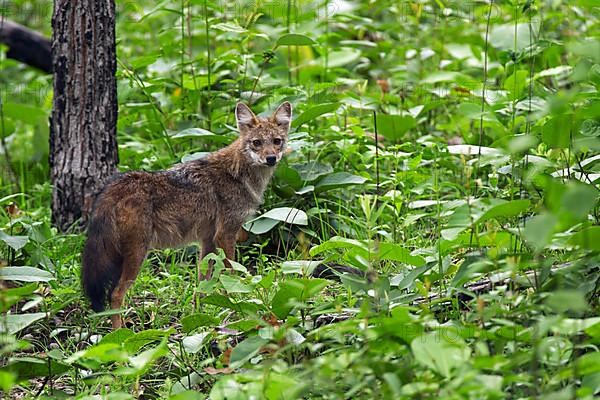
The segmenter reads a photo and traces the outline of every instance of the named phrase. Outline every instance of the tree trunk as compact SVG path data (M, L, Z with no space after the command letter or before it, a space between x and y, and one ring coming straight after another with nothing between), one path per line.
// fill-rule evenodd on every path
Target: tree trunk
M117 109L116 80L115 5L113 0L55 0L52 22L53 31L52 44L54 79L54 89L53 108L50 123L50 165L53 190L52 218L55 225L62 231L75 227L77 223L85 224L94 199L109 177L115 173L118 160L116 137Z

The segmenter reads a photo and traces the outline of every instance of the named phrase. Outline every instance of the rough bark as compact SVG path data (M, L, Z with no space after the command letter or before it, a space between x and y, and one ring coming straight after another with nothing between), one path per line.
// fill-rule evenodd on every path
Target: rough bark
M52 219L62 232L85 222L93 200L108 178L115 173L118 160L116 137L117 109L116 80L115 7L114 0L55 0L52 22L53 31L52 46L54 77L54 90L53 107L50 125L50 165L53 190Z
M0 22L0 42L8 46L7 57L21 62L41 70L47 73L52 73L51 44L49 39L37 32L31 30L17 23L7 20Z

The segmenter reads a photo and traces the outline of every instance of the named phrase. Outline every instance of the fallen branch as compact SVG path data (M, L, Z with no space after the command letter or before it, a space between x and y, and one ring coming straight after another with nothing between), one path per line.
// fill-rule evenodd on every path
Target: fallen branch
M47 73L53 73L52 67L51 44L50 40L44 36L17 23L7 20L2 20L0 23L0 43L7 45L9 49L6 54L7 57L21 62Z

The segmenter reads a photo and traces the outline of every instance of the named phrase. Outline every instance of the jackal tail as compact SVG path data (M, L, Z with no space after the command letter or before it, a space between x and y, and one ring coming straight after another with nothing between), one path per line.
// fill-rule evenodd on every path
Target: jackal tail
M113 219L106 215L96 214L92 218L89 224L87 233L88 237L83 251L82 260L82 272L81 276L83 289L90 300L92 309L97 312L104 310L106 302L110 300L111 295L117 284L122 273L123 258L116 243L116 227L114 226Z

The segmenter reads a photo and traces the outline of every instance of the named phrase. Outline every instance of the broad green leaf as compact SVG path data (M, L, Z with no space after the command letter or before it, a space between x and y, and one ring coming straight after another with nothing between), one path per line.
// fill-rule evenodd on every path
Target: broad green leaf
M300 34L288 33L290 34L285 34L279 37L276 43L276 47L283 46L310 46L318 44L314 40L309 37L305 35Z
M269 231L279 224L280 221L268 218L260 218L247 222L243 225L244 229L254 234L263 234Z
M551 331L558 334L565 335L569 336L581 333L593 326L600 323L600 317L592 317L588 318L581 319L567 318L563 318L557 323L552 324Z
M490 45L501 50L510 50L517 51L522 50L536 42L535 33L538 27L534 25L530 28L529 24L525 23L516 24L510 23L508 24L496 25L492 25L488 40ZM482 34L485 40L485 31Z
M10 247L15 250L19 250L25 246L29 240L30 239L26 236L11 236L0 230L0 240L7 244Z
M431 263L432 264L422 266L411 270L404 275L399 275L397 279L392 279L392 281L399 281L397 284L392 286L397 286L399 290L403 290L408 288L412 286L417 278L434 267L435 264Z
M99 343L100 344L114 343L115 344L124 344L126 340L136 335L131 329L125 328L120 328L113 331L104 336Z
M311 275L314 270L322 261L298 260L293 261L286 261L282 263L282 273L287 274L292 274L294 273L304 275Z
M33 122L39 121L43 119L47 119L47 112L43 108L21 103L5 102L3 105L3 110L4 116L14 120L18 120L30 124Z
M353 239L351 239L335 236L328 240L310 249L309 253L311 257L313 257L326 251L336 249L356 249L368 254L368 246L364 242Z
M249 221L244 224L244 229L255 234L262 234L267 232L274 228L279 222L282 222L295 225L308 225L308 218L305 212L298 209L287 207L279 207L271 210Z
M341 48L341 50L331 51L328 56L328 67L333 68L342 67L355 62L358 61L362 54L359 49L352 48L346 47L348 48Z
M567 364L569 361L573 353L573 345L571 341L566 338L559 336L549 336L541 339L538 345L538 357L542 364L549 365L554 367Z
M560 66L559 66L543 70L535 74L534 79L543 78L543 77L560 76L565 77L569 75L572 71L574 67L567 65L562 65Z
M470 83L472 87L473 79L469 77L469 76L459 72L453 71L436 71L426 76L421 82L421 83L430 85L442 82L463 83Z
M581 312L586 311L589 307L583 292L578 290L556 290L548 294L548 298L545 299L545 304L552 308L555 311L559 313L572 312Z
M388 139L395 141L399 141L405 133L416 126L416 119L410 115L397 115L379 114L377 117L377 125L378 133Z
M387 260L396 261L416 266L423 266L425 263L425 259L420 256L414 256L410 254L410 251L397 244L391 243L379 243L379 250L376 256L378 260Z
M0 280L22 281L25 282L47 282L55 279L51 273L37 268L31 267L0 267Z
M227 293L248 293L252 292L254 288L252 285L244 284L239 278L227 275L221 275L219 277L220 282Z
M446 378L453 377L453 372L464 364L470 360L471 351L462 339L454 336L450 338L441 331L427 333L414 339L411 343L411 349L416 360L420 364L431 369Z
M131 354L135 353L145 346L151 343L157 342L162 340L170 335L170 330L148 329L150 330L145 330L138 333L133 336L127 338L124 342L125 349Z
M184 337L182 341L183 348L187 353L194 354L200 351L205 346L206 338L210 336L210 332L203 332L201 333Z
M584 229L576 233L569 239L569 243L580 247L587 250L600 251L600 226L592 226Z
M522 200L512 200L502 204L496 205L486 211L476 222L480 224L490 219L509 218L517 216L528 209L530 204L530 200L524 199Z
M138 376L142 374L148 370L157 360L166 355L169 351L167 345L167 340L165 337L158 346L149 349L144 351L137 356L133 356L129 358L129 362L132 368L128 369L124 368L123 371L127 375L131 375ZM115 372L119 375L119 369Z
M292 300L300 302L303 302L315 295L328 285L328 281L324 279L318 279L298 278L285 281L280 287L278 291L273 298L271 304L273 312L278 318L282 319L286 318L294 306Z
M529 71L525 70L517 70L507 78L504 82L504 89L510 92L512 100L515 100L521 98L525 92L525 89L528 87L527 82L529 75Z
M198 313L196 314L189 315L181 319L182 328L184 332L188 333L200 327L206 326L211 327L217 326L221 320L209 314L203 313Z
M247 32L247 30L236 23L231 21L226 23L220 23L212 24L209 26L213 29L214 29L226 32L243 33Z
M257 218L268 218L279 221L291 224L302 225L308 225L308 218L305 212L301 210L295 208L285 207L278 207L280 208L275 208L268 211Z
M328 113L334 112L340 107L340 103L323 103L309 108L293 120L291 124L293 128L297 128L305 123L309 122L322 115Z
M542 138L545 143L554 148L567 148L570 144L572 121L572 115L561 115L553 118L546 122L542 129Z
M306 162L304 163L294 164L290 167L298 172L299 176L302 180L307 182L311 182L324 175L327 175L333 172L333 169L331 165L319 163L320 162Z
M549 242L554 232L554 229L558 221L556 217L549 213L543 213L533 217L533 218L528 221L523 231L523 238L532 245L536 253L542 251Z
M2 294L0 297L0 312L7 312L9 308L24 298L30 297L33 293L39 286L37 283L31 283L26 285L12 288L8 289L3 289ZM0 281L3 268L0 266Z
M361 176L354 175L346 172L338 172L326 176L318 181L315 186L315 192L319 193L330 190L343 187L354 185L359 185L364 183L367 179Z
M237 344L237 346L232 350L230 358L230 364L233 366L240 366L253 357L259 352L261 348L269 342L268 340L264 339L259 336L255 335L248 338Z
M190 128L183 130L172 135L171 138L175 139L184 138L201 138L210 139L214 141L221 142L225 142L229 140L228 136L222 135L218 135L214 133L204 129L200 128Z
M59 376L70 370L71 366L50 358L26 357L20 357L16 358L11 358L7 365L4 366L5 369L17 374L19 379L23 379L25 380L40 377L46 377Z
M27 327L31 325L37 321L46 317L46 313L32 313L30 314L10 314L0 317L0 332L10 334L14 334Z
M476 156L480 154L483 155L498 156L503 154L499 149L481 146L469 145L452 145L447 147L450 154L456 154L469 155Z
M600 122L599 122L595 120L587 119L581 124L580 131L581 134L588 137L596 137L600 136Z

